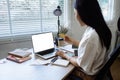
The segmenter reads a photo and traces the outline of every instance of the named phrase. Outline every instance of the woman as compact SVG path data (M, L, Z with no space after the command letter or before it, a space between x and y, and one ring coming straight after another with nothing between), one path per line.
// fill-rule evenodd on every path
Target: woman
M94 78L93 76L97 74L97 73L102 67L105 61L105 57L107 56L106 52L107 52L110 46L111 42L111 32L107 25L106 24L102 14L101 11L100 7L97 1L98 0L76 0L74 6L75 16L80 25L84 27L85 26L87 27L80 42L66 35L65 37L65 41L72 44L73 45L78 46L78 56L76 57L71 57L65 54L61 51L58 51L56 54L68 60L75 66L76 66L76 69L73 71L75 75L84 79L85 80L93 80Z

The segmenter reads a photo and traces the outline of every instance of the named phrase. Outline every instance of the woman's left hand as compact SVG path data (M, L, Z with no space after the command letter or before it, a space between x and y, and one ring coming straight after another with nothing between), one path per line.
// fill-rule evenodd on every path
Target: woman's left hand
M77 60L77 57L71 57L66 54L62 51L57 51L56 54L57 55L65 59L66 59L72 63L73 65L78 66L80 65L77 64L76 60L77 62L76 58Z

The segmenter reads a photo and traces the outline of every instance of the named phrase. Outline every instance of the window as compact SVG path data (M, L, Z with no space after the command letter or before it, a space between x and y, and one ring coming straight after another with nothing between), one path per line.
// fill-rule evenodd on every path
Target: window
M36 33L52 31L53 32L57 32L57 16L55 16L54 17L53 12L57 7L59 4L61 8L63 12L63 13L60 17L60 24L68 23L69 24L70 19L66 17L70 17L71 15L71 10L65 10L68 9L72 9L70 8L64 7L70 5L72 0L0 0L0 34L0 43L3 42L9 42L22 39L27 39L31 37L31 34L35 34ZM104 17L107 22L111 21L113 17L113 8L114 0L98 0L100 5L101 6ZM67 5L65 4L66 2L67 4ZM67 9L64 9L65 8Z
M57 7L59 4L61 7L62 11L65 11L63 10L64 4L64 0L0 0L0 32L1 30L0 35L0 42L3 39L4 42L4 40L3 38L9 38L6 40L11 40L12 38L12 41L15 36L16 36L32 34L43 32L47 32L49 31L56 32L58 30L57 27L57 16L55 16L54 17L53 12ZM64 15L60 16L61 22L62 25L63 23L63 16Z
M113 17L113 8L114 0L98 0L99 3L101 7L102 11L104 17L107 22L111 21Z

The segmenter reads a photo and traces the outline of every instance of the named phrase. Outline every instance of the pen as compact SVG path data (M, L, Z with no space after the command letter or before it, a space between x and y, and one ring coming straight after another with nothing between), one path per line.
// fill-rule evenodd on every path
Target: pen
M57 57L55 57L51 60L50 64L52 64L58 59L58 55Z

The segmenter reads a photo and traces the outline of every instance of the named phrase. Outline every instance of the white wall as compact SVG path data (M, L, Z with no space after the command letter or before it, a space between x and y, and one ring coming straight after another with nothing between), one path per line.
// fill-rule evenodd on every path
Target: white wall
M80 40L83 33L85 29L84 27L80 27L80 26L76 20L74 15L74 11L73 4L74 0L70 0L69 2L68 11L69 15L67 15L68 17L68 21L70 22L68 22L70 29L70 30L69 34L74 38L78 40Z
M112 41L112 47L114 47L116 37L115 34L116 36L117 24L118 19L120 16L120 0L115 0L114 11L113 15L114 15L113 21L112 25L109 26L112 32L112 38L113 36Z

